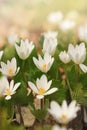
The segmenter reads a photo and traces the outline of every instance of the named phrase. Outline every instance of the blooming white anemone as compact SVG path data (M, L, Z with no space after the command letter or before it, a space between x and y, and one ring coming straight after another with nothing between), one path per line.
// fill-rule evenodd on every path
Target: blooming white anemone
M87 24L84 25L79 27L78 30L78 35L80 40L82 40L87 41Z
M70 106L68 106L66 101L64 100L62 104L62 106L60 106L57 102L53 101L52 101L50 105L50 109L48 109L48 111L58 122L62 124L66 124L70 122L72 120L77 116L77 113L80 108L77 106L76 105L76 101L72 101L69 105Z
M4 62L1 62L1 66L0 71L1 71L3 75L10 77L12 77L16 75L19 71L20 67L17 68L16 58L15 57L11 59L13 60L10 61L8 60L6 65Z
M27 38L24 42L24 40L21 40L21 43L19 47L16 43L15 46L16 50L19 57L23 60L27 59L31 53L34 48L34 45L31 41L30 44Z
M59 24L59 28L64 31L66 31L70 30L74 28L76 24L74 21L67 19L64 20Z
M52 128L52 130L73 130L71 128L67 129L66 127L61 127L58 125L54 125Z
M15 43L19 41L18 35L16 33L12 33L8 38L8 42L12 45L16 44Z
M49 95L57 91L58 89L59 88L54 88L50 89L51 83L52 85L52 81L51 79L48 83L47 77L44 75L42 75L40 79L38 78L37 77L36 84L36 85L33 83L29 81L28 83L29 87L38 95L36 96L39 100L40 99L44 98L44 96Z
M3 51L0 51L0 60L1 60L3 53Z
M62 12L58 11L57 12L53 12L49 14L48 19L49 22L54 24L58 24L58 22L59 22L63 19L63 15Z
M33 59L34 63L37 67L39 69L43 72L47 73L50 69L54 61L54 59L55 58L51 57L52 56L47 53L45 53L43 58L39 55L37 60L34 56Z
M11 96L16 93L16 91L20 85L20 83L16 83L14 86L14 80L11 80L10 83L8 81L6 77L3 77L0 81L0 85L2 86L0 86L3 90L3 95L4 95L6 100L12 99L11 98ZM2 82L1 83L1 81L2 81Z
M71 59L68 53L69 52L63 51L61 51L59 55L60 60L64 63L66 64L70 62Z
M86 55L86 51L85 44L84 43L80 43L80 45L78 45L74 46L73 44L69 44L68 51L69 54L72 61L76 64L80 64L84 62Z
M45 54L46 52L50 54L50 55L54 55L58 42L57 44L57 34L59 33L55 32L48 32L43 34L44 35L44 39L42 52Z

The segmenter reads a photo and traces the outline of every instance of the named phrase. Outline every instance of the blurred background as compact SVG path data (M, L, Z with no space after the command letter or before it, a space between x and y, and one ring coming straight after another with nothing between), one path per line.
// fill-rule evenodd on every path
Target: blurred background
M58 30L58 28L61 28L63 31L72 26L76 23L76 28L79 26L84 25L87 23L87 0L0 0L0 45L2 45L4 43L6 38L12 33L16 33L22 37L24 38L29 37L30 37L30 39L35 41L36 43L40 37L41 33L45 31L52 30ZM69 23L73 20L75 23ZM63 20L61 26L61 20ZM66 20L69 19L70 21L70 22ZM68 25L70 24L70 26ZM87 34L87 31L86 32Z

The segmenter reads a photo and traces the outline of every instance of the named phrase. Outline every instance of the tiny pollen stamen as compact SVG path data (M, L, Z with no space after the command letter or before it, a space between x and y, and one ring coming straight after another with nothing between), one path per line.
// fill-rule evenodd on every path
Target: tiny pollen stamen
M39 92L41 95L45 93L45 89L43 88L39 88Z
M66 120L67 118L67 116L63 114L61 117L62 117L62 119Z
M12 74L13 72L14 71L10 68L8 71L9 74Z
M45 71L46 69L46 65L45 63L42 67Z

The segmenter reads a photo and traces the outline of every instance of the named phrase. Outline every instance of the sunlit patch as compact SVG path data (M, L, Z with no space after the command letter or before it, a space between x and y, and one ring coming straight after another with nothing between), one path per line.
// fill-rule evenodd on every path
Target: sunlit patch
M47 65L45 64L41 67L45 70L46 70Z
M13 69L11 67L8 71L8 74L12 74L13 73Z
M11 93L10 89L6 89L5 93L7 94L5 95L9 95L10 97Z
M39 93L40 95L44 94L46 90L45 89L41 87L40 89L39 87Z

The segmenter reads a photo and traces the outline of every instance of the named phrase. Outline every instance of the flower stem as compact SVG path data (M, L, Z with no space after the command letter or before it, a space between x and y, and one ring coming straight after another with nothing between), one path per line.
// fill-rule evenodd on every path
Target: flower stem
M71 99L72 99L72 90L67 76L67 68L65 66L65 71L64 69L66 77L65 81L67 86L69 90Z
M39 100L41 101L41 111L43 109L44 105L44 99Z
M17 105L19 106L17 106L20 117L20 124L23 124L24 126L24 123L21 111L21 106Z
M76 65L76 82L78 82L79 74L79 65Z

